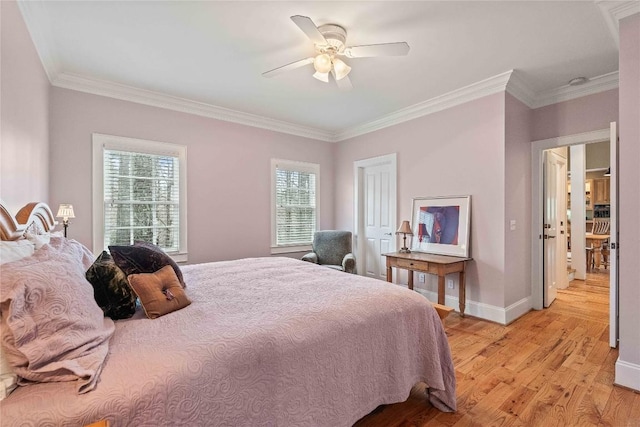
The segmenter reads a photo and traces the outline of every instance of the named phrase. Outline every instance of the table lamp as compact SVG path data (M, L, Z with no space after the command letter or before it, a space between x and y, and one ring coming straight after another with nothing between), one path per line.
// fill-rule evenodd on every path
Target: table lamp
M57 215L58 218L63 218L64 233L64 237L67 238L67 230L69 223L69 218L75 218L73 207L71 204L60 204L59 209Z
M407 234L409 235L413 235L409 221L404 220L396 232L396 236L398 234L403 234L403 246L400 250L399 252L402 253L410 253L411 251L407 248L406 243L406 238Z

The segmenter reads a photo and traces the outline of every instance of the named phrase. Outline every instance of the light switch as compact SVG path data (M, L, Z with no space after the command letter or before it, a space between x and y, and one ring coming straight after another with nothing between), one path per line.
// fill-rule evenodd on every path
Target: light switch
M510 230L512 231L516 230L516 220L510 220Z

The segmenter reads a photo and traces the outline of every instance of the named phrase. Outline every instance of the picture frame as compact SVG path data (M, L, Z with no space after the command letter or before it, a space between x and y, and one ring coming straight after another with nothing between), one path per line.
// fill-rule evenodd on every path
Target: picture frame
M413 234L411 247L412 251L469 258L470 254L469 242L470 238L471 195L464 196L446 196L414 198L412 204L412 230Z

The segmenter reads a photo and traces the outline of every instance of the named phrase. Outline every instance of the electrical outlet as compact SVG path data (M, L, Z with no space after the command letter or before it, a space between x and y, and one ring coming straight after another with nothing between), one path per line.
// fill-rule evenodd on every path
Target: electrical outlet
M452 279L448 279L447 281L447 285L448 289L454 289L454 281Z
M419 272L418 277L420 283L425 283L426 277L425 273L420 273Z

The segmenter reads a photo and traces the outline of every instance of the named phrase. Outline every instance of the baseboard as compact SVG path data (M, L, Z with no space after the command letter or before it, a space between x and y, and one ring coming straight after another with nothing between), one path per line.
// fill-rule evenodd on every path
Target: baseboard
M615 365L615 377L614 384L629 388L640 392L640 365L634 364L627 362L623 361L618 358Z
M530 296L528 296L505 308L468 300L466 301L465 314L501 324L506 325L510 323L530 311L532 307L532 301ZM459 298L451 295L445 295L445 305L454 308L455 312L459 312ZM437 302L437 293L427 290L413 288L419 293L423 295L432 302Z
M533 309L532 301L532 297L528 296L512 304L505 309L505 324L509 324Z

